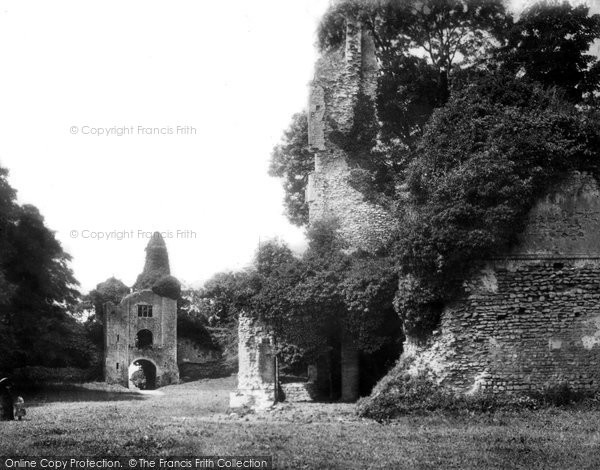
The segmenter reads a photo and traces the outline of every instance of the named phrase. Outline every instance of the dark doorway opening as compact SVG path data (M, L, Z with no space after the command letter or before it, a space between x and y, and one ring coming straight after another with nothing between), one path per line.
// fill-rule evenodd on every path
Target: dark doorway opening
M136 347L140 349L148 348L152 346L153 342L153 336L151 330L143 329L138 332L136 336Z

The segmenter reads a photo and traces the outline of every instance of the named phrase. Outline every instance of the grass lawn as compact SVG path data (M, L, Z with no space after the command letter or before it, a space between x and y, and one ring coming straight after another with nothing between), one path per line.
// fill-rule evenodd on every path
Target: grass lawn
M204 380L166 387L152 394L137 394L120 387L92 384L65 390L51 390L24 398L29 409L25 421L0 422L0 455L28 457L37 455L54 456L131 456L272 455L277 468L360 468L524 468L600 468L600 411L571 408L471 416L440 414L407 417L385 425L355 417L352 404L280 404L272 411L257 415L231 416L228 412L228 393L235 387L235 377L222 379Z

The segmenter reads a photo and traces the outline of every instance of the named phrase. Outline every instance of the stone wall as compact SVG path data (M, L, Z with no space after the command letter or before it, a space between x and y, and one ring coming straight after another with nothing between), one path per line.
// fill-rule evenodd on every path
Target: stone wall
M129 387L129 368L134 361L144 359L153 363L156 368L156 385L160 386L178 382L179 378L177 363L177 304L175 300L160 296L149 290L142 290L128 295L116 306L109 302L105 307L105 379L107 383L117 383ZM153 346L146 348L136 348L136 337L138 332L144 329L151 331L153 338ZM151 318L138 317L137 308L139 304L146 305L152 305L153 314Z
M387 240L393 225L392 220L384 208L366 201L361 193L349 185L350 168L347 154L329 139L328 135L335 129L346 131L353 125L355 103L360 91L374 100L377 82L377 65L373 39L360 25L348 18L345 48L324 53L317 63L309 101L309 144L315 155L315 168L309 179L306 196L309 207L310 222L325 219L334 219L339 223L342 236L348 241L351 247L373 250L381 243Z
M405 347L405 357L412 358L412 371L425 369L433 372L442 384L461 392L471 392L479 389L495 393L505 393L539 390L549 386L567 383L575 390L600 390L600 212L600 194L597 183L590 175L575 173L543 198L530 213L527 228L521 236L521 241L507 257L489 262L481 274L466 286L468 295L443 311L440 327L426 347L409 342Z
M317 388L314 382L306 381L308 382L299 382L281 383L281 393L282 391L284 401L289 402L310 402L318 398L318 393Z
M273 338L267 329L248 314L240 313L238 327L239 342L238 347L238 356L239 366L237 390L230 395L230 408L250 407L256 409L263 409L273 405L276 400L276 382L275 359L273 351Z
M199 364L212 362L222 360L220 351L208 348L198 344L192 340L187 338L179 338L177 344L177 360L178 364L191 363L195 363Z

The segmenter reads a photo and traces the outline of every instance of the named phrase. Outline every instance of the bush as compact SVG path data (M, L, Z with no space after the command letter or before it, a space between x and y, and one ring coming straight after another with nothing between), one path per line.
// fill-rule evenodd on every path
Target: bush
M179 338L185 338L191 340L196 344L214 350L219 349L205 325L205 319L202 317L182 311L177 311L177 330Z
M433 379L426 373L415 375L404 372L395 377L388 374L375 388L371 396L363 398L357 404L358 415L380 421L384 421L411 413L432 411L438 409L449 409L453 407L454 395L445 391L435 383Z
M133 373L130 380L135 387L141 390L145 390L146 388L147 381L145 373L141 370L138 370Z
M407 373L407 363L399 363L376 387L371 395L360 400L357 405L357 412L360 416L383 422L409 414L420 414L439 410L453 413L468 412L488 413L503 410L516 410L546 408L554 406L566 406L581 402L591 398L591 394L572 390L567 383L549 386L543 390L522 395L494 395L489 393L479 392L469 395L455 394L439 385L431 374L421 372L415 375Z
M557 385L550 385L546 387L540 392L535 392L531 393L531 397L537 401L542 406L564 406L576 403L591 397L591 393L573 390L566 382L562 383Z
M428 124L407 173L407 182L411 197L409 204L399 206L400 231L397 244L398 260L406 280L396 302L407 335L414 337L426 336L435 328L440 306L461 296L463 283L481 266L483 260L500 255L517 242L517 236L524 227L530 210L543 194L574 171L589 171L597 175L600 168L597 151L600 144L597 115L584 113L537 86L500 74L485 77L454 93L447 105L435 112Z
M179 281L174 277L170 275L167 275L162 277L157 281L153 284L152 288L153 292L160 296L170 298L174 300L178 300L181 295L181 285Z

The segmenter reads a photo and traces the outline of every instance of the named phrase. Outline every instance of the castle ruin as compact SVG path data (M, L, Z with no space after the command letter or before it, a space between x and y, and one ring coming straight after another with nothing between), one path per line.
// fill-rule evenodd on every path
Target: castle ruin
M425 369L433 373L443 385L463 393L479 390L495 393L529 391L564 383L577 390L599 390L600 381L600 194L596 180L590 174L574 173L540 200L530 213L528 223L516 247L500 259L489 260L482 274L469 282L467 296L444 308L439 328L425 346L409 338L404 345L403 359L409 359L414 372ZM346 39L344 47L324 53L317 63L309 107L309 144L315 155L315 168L310 177L306 197L310 211L310 222L333 217L339 224L341 234L353 248L373 250L386 241L393 228L393 223L385 209L369 202L349 184L350 166L348 156L327 137L334 128L348 129L352 124L354 107L360 91L370 98L375 98L377 68L374 43L369 33L353 18L346 18ZM343 373L347 378L342 399L353 399L352 369L356 364L351 343L342 344Z
M137 389L140 384L136 379L136 375L140 375L144 378L140 388L151 389L179 382L179 374L177 360L177 300L160 295L147 288L138 288L132 293L123 298L119 304L107 303L104 309L105 357L104 369L106 382ZM165 242L157 232L146 246L146 267L156 265L157 252L166 252Z
M515 248L501 258L488 260L484 271L466 283L467 295L444 307L439 327L425 344L409 338L404 343L403 358L414 374L427 369L443 385L459 393L468 393L479 390L489 393L520 393L565 383L575 390L600 390L600 204L600 190L594 177L584 173L573 173L552 189L531 210L526 228ZM360 93L374 101L377 84L377 64L373 40L368 31L356 20L346 17L346 34L344 47L324 52L316 64L315 77L311 85L308 116L309 146L315 157L314 171L309 177L306 193L310 223L322 220L334 220L339 228L339 233L352 249L374 251L389 240L394 228L394 221L385 208L370 202L349 183L352 165L348 154L329 138L333 131L348 131L353 124L355 107ZM240 365L240 390L268 390L268 401L275 400L271 394L273 375L266 381L261 368L258 337L264 333L245 324L240 329ZM350 335L342 333L341 352L342 400L351 401L358 399L359 355ZM326 375L329 364L324 360L315 376Z

